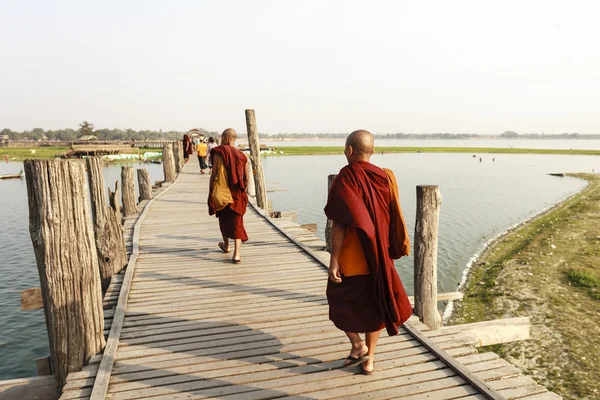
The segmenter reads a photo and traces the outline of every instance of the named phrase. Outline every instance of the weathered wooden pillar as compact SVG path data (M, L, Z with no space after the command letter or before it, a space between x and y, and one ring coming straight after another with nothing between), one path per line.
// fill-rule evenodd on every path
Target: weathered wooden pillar
M332 226L333 222L331 220L327 219L325 229L326 247L326 251L331 253L331 234ZM328 196L332 185L334 181L337 176L337 174L330 174L329 176L328 174L327 187L327 196Z
M152 199L152 186L148 170L144 168L145 169L137 169L137 173L139 192L140 195L138 201L139 203L143 200L148 200Z
M173 147L172 143L167 143L163 146L162 153L162 157L163 167L165 182L173 182L176 178L176 174L175 161L173 151Z
M172 143L176 174L180 172L182 168L184 163L183 152L183 147L182 142L181 140L177 140Z
M136 202L135 195L135 190L134 171L133 167L122 167L121 170L122 195L123 213L125 217L133 214L137 212Z
M36 258L41 285L54 374L59 390L63 387L69 372L78 371L96 354L103 349L105 342L103 334L104 324L99 269L85 185L85 169L83 163L71 161L26 160L24 164L27 183L30 234Z
M110 186L108 189L109 198L109 202L110 206L117 216L122 217L120 201L119 200L119 184L118 186L119 181L115 181L115 192L111 191Z
M249 158L247 162L247 163L249 174L248 181L248 185L246 189L247 194L250 196L255 197L256 195L256 191L252 164Z
M417 186L417 205L414 244L414 312L424 324L433 330L441 328L441 317L437 305L437 258L439 217L442 200L438 186Z
M102 159L98 157L92 157L87 159L87 169L89 184L96 249L98 259L100 275L103 290L107 289L111 277L119 272L127 263L127 256L121 223L121 215L116 213L107 203L104 190L105 186L103 171L104 164Z
M256 197L257 204L259 208L264 209L268 208L267 194L260 152L260 147L256 122L255 114L254 110L249 109L245 110L247 130L250 152L250 158L252 163Z

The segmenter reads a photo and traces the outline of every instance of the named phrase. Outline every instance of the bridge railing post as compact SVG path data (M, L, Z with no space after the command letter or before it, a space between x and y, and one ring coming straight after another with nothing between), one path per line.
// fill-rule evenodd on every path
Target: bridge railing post
M326 249L326 251L331 253L331 231L333 222L331 220L327 219L325 227ZM327 185L327 196L328 196L332 185L334 181L337 176L337 174L330 174L329 176L328 174Z
M252 163L257 206L265 211L268 207L266 187L260 151L260 147L256 122L255 114L254 110L249 109L245 110L247 130L250 153L250 158Z
M135 198L135 190L134 171L134 167L128 167L123 166L121 169L122 199L124 217L126 217L133 214L137 212L137 208Z
M442 200L438 186L417 186L417 204L414 243L414 312L424 324L433 330L439 329L442 323L440 313L437 306L437 262L439 217Z
M140 197L139 195L138 203L144 200L151 200L153 196L152 195L152 186L149 173L147 169L143 168L144 169L138 169L137 174L139 191Z
M167 143L163 145L162 154L163 169L164 173L164 178L165 182L173 182L176 177L176 171L173 147L172 143Z
M101 157L91 157L86 160L92 211L92 220L94 229L96 249L98 257L100 275L103 290L107 290L111 277L121 271L127 262L127 256L121 223L121 216L107 204L105 192L105 184L103 172L104 163Z
M64 386L69 371L80 371L90 358L102 350L105 344L103 332L104 324L99 268L85 184L85 169L82 163L70 161L26 160L24 164L27 186L29 213L29 228L39 273L54 376L59 390Z

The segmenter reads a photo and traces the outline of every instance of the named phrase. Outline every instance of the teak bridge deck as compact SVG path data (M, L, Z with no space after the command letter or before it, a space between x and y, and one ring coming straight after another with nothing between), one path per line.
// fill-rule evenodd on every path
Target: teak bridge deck
M270 218L250 205L244 221L250 240L242 248L243 262L232 264L230 255L220 251L216 244L221 240L217 220L207 214L208 175L200 175L197 163L192 158L175 182L147 205L137 223L132 244L133 253L127 271L114 279L104 305L118 300L116 311L106 311L106 334L110 333L105 354L94 357L83 371L70 374L61 399L230 399L251 400L280 398L293 399L498 399L502 398L535 400L560 399L493 353L478 354L472 338L459 334L448 334L432 331L414 319L393 338L383 333L376 352L375 373L370 376L361 375L358 367L342 369L342 361L349 351L348 339L329 320L325 293L327 278L324 266L329 254L322 251L324 243L292 221Z

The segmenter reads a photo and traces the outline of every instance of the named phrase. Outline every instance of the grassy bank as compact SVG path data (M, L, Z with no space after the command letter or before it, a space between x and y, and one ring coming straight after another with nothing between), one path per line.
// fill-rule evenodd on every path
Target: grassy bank
M21 148L10 148L2 147L0 150L0 161L4 161L6 155L10 161L22 161L28 159L53 159L59 157L69 151L70 147L43 147ZM129 154L136 154L141 155L146 152L160 152L162 149L146 148L132 148Z
M600 399L600 175L579 174L573 176L587 180L589 184L583 191L531 222L509 233L487 249L474 266L464 290L464 300L459 303L450 321L451 325L509 317L530 316L532 325L530 340L490 347L495 351L534 377L538 382L568 399Z
M600 155L600 150L579 150L557 149L526 149L504 148L473 148L451 147L376 147L375 153L416 153L420 152L427 153L458 153L481 154L485 153L498 154L555 154L578 155ZM276 147L276 155L318 155L339 154L343 154L343 147L330 146L314 147L307 146L289 147Z

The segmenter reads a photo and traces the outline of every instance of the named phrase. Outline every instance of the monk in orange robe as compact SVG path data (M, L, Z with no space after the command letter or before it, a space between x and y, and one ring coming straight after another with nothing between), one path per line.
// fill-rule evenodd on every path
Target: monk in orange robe
M223 240L218 245L221 250L226 253L230 253L230 239L234 239L234 251L232 261L238 264L241 260L241 243L247 241L248 237L244 226L243 219L248 203L248 198L246 191L249 175L246 155L234 147L237 134L235 130L229 128L222 132L221 145L213 148L210 155L211 159L212 171L209 184L209 195L208 202L210 215L216 215L219 220L219 225ZM214 207L212 200L215 179L220 172L226 178L232 201L225 207L217 211Z
M350 340L352 347L344 365L349 366L361 364L363 373L370 374L374 371L374 355L381 329L385 327L389 335L397 335L399 327L412 315L412 308L392 260L409 254L410 243L399 203L397 183L392 171L382 169L369 162L374 148L374 136L366 130L352 132L347 138L344 152L349 164L342 169L332 184L325 210L327 217L333 221L332 232L332 245L327 292L330 319L340 329L344 331ZM365 333L366 342L361 339L360 333Z

